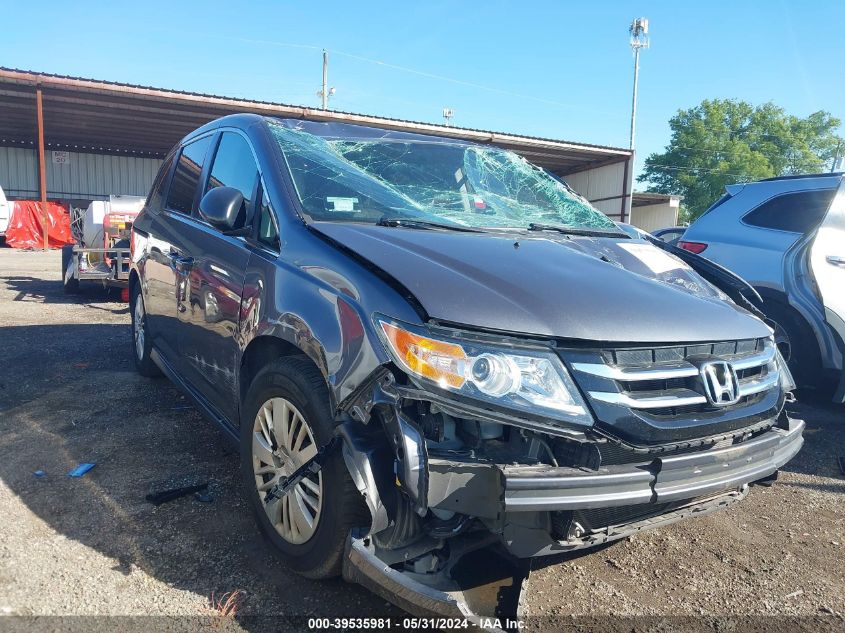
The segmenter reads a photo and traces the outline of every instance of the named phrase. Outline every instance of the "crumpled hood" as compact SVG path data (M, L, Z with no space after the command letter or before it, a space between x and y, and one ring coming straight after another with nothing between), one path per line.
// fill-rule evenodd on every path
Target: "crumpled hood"
M640 239L565 236L546 233L511 235L411 229L337 223L317 222L312 227L380 268L412 292L431 319L506 332L592 341L644 343L671 343L741 339L769 336L768 326L731 302L681 261Z

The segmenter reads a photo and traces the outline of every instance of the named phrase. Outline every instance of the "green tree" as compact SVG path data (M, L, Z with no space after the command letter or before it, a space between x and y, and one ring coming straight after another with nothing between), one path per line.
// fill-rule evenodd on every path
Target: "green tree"
M754 106L742 100L705 100L693 109L681 110L668 122L673 136L665 152L652 154L646 158L644 171L638 180L649 184L648 191L684 196L685 218L694 219L723 194L725 185L783 175L820 172L828 169L835 156L845 152L845 140L835 133L841 121L827 112L820 111L803 118L787 114L783 109L771 103Z

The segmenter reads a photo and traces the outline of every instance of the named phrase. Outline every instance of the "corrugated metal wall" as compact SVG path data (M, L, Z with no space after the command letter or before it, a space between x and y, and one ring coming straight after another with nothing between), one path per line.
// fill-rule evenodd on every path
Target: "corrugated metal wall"
M63 163L54 163L52 150L47 149L45 158L48 199L75 199L90 200L107 198L111 194L137 195L146 196L162 161L158 159L72 152L66 152L67 161ZM36 149L0 146L0 185L9 198L39 198Z
M677 225L679 208L676 200L674 206L669 202L650 205L638 206L632 208L632 218L630 223L639 228L649 232Z
M0 186L8 198L38 198L38 179L36 154L34 150L22 148L0 147Z
M568 175L563 178L572 188L592 202L593 206L610 216L615 220L620 219L624 181L625 163L617 163Z

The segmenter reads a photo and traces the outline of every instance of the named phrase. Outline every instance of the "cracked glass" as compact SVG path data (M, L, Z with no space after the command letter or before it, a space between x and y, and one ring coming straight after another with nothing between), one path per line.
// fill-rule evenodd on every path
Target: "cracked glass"
M388 220L431 222L455 227L528 229L531 223L584 230L619 232L614 223L561 181L513 152L446 139L418 137L406 138L342 136L325 137L292 127L272 123L270 128L284 155L303 211L314 221L378 223Z

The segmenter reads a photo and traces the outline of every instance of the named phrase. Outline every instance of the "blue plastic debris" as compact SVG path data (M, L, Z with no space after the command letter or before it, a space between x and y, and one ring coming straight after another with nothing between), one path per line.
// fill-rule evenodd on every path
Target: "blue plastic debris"
M42 470L38 470L33 473L35 477L43 477L46 475L45 471Z
M97 465L93 463L82 463L68 473L68 477L81 477L85 475L89 471Z
M211 503L215 500L212 495L208 493L197 492L194 496L197 501L204 503Z

